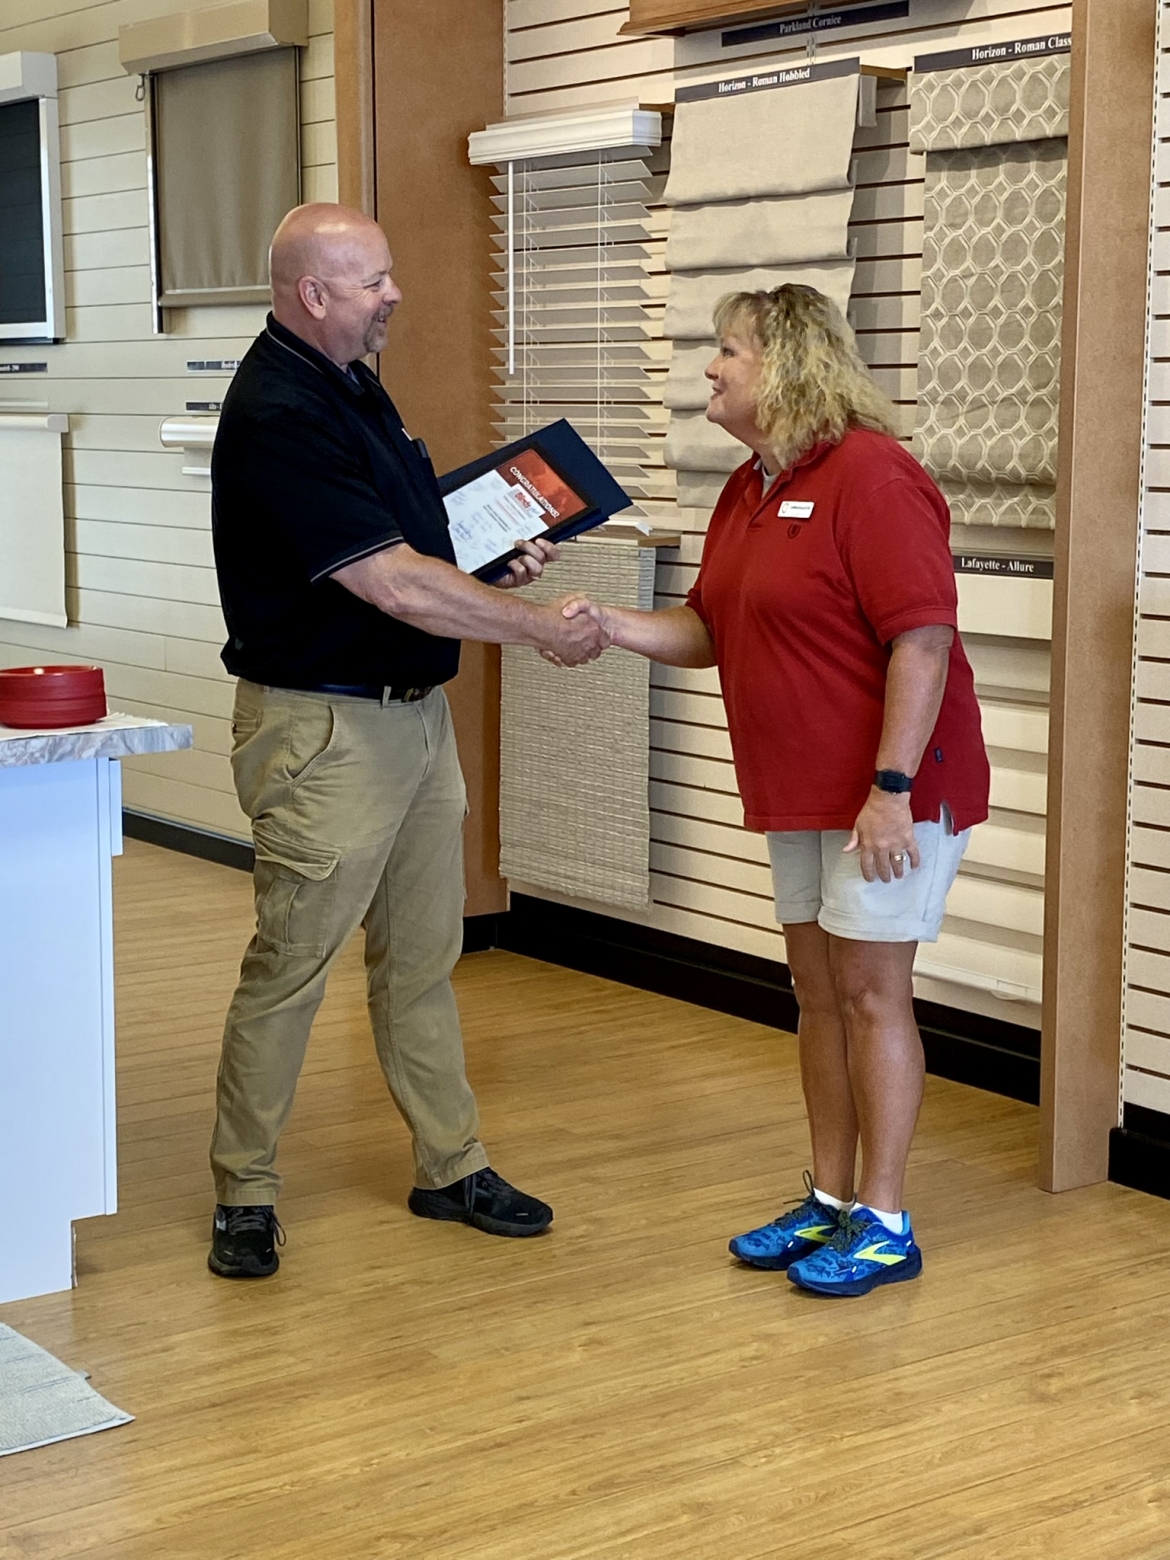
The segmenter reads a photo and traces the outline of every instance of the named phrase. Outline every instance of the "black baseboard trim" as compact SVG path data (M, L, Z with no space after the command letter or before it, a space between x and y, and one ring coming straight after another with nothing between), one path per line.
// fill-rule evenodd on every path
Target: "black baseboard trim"
M799 1013L787 965L524 895L514 894L509 912L464 919L464 953L500 948L789 1031L796 1028ZM1039 1032L1026 1027L919 1000L915 1005L929 1073L1032 1104L1040 1102ZM251 846L244 842L128 809L123 815L124 833L133 838L250 873L255 860Z
M123 831L127 837L251 873L254 866L254 852L251 844L195 827L129 809L123 809Z
M1109 1157L1109 1179L1122 1185L1170 1200L1170 1116L1142 1107L1127 1104L1124 1108L1123 1126L1113 1129L1110 1134Z
M500 920L499 947L779 1028L794 1031L799 1013L787 965L604 916L514 893L510 912ZM930 1073L1036 1105L1040 1086L1040 1035L1033 1029L919 1000L915 1005Z

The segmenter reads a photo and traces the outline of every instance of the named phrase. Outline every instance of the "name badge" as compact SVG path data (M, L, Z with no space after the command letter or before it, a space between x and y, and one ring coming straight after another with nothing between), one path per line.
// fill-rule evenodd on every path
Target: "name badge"
M782 501L779 510L779 518L806 520L812 517L816 503L810 501Z

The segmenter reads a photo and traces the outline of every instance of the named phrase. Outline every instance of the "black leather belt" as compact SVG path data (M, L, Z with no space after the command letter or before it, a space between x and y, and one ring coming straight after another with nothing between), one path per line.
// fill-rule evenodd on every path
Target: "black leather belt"
M411 703L421 701L433 690L431 686L403 688L386 687L377 685L346 685L316 684L295 691L305 691L329 695L370 699L383 703Z

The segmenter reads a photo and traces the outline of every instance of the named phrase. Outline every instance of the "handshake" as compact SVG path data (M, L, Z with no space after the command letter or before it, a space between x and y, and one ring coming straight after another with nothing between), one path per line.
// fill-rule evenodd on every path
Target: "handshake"
M600 657L603 652L614 644L616 627L612 610L601 606L579 593L571 593L553 601L544 609L536 646L541 656L552 664L567 668L577 667Z

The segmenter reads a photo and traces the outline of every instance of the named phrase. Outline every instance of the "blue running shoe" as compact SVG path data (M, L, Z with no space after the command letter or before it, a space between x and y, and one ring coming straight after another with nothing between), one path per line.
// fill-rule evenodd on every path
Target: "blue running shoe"
M807 1194L801 1203L768 1224L736 1237L729 1242L729 1251L743 1262L761 1269L784 1271L796 1260L816 1251L833 1237L838 1227L839 1214L814 1196L812 1178L806 1170L804 1177Z
M905 1231L895 1235L866 1208L860 1207L842 1215L839 1228L833 1238L814 1252L791 1265L788 1270L789 1279L800 1287L826 1296L861 1296L881 1284L905 1281L917 1277L922 1269L922 1255L914 1240L908 1217L904 1215Z

